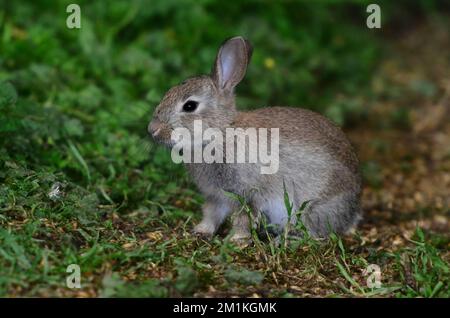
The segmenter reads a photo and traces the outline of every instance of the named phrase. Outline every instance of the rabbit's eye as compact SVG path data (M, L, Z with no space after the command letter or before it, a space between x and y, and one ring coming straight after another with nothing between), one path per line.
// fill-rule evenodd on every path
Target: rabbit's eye
M198 106L198 102L194 101L187 101L183 106L183 111L188 112L192 112L196 110Z

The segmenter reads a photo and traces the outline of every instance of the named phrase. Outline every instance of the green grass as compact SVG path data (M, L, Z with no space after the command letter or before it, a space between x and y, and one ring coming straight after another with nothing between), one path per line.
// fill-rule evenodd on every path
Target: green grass
M226 236L219 236L208 242L193 237L189 232L199 219L202 200L181 166L172 164L169 152L152 144L145 133L153 110L166 90L188 76L209 72L218 46L227 37L241 33L253 41L255 49L248 75L238 90L240 108L253 108L273 104L303 105L326 114L339 123L351 125L368 114L359 96L371 96L368 78L376 68L383 46L376 34L360 27L365 20L364 6L371 1L270 2L248 1L239 4L205 0L199 1L118 1L105 6L102 2L78 1L82 10L82 29L70 30L65 27L67 1L11 1L0 4L0 296L54 296L155 297L205 295L276 296L360 296L383 295L405 297L449 297L449 265L440 255L448 246L448 239L417 230L417 237L406 247L393 251L362 244L357 235L345 241L337 237L323 242L306 238L282 243L258 241L244 249L231 244ZM368 290L361 272L370 263L378 263L387 270L382 291ZM66 267L78 263L82 271L81 291L66 288ZM364 172L379 186L378 167L368 162ZM394 15L398 8L392 5L387 13ZM352 19L347 18L349 10L356 12Z

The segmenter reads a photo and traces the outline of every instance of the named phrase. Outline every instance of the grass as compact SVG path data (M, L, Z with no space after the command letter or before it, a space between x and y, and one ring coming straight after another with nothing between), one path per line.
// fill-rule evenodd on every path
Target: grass
M365 18L365 7L370 1L352 2L312 3L308 1L271 3L248 1L236 5L213 1L152 1L151 7L144 1L116 1L106 7L99 2L79 1L82 12L82 29L70 30L65 27L67 1L6 2L0 7L0 297L36 296L89 297L243 296L412 297L449 297L448 236L419 228L406 244L393 248L371 238L367 229L344 238L333 236L330 240L318 241L307 236L289 241L285 233L280 240L261 241L253 232L254 243L244 248L232 244L225 232L209 241L200 240L189 233L198 220L202 199L181 166L172 164L169 152L149 142L145 129L153 110L166 90L187 76L209 72L218 45L230 35L243 34L252 40L255 49L248 75L238 90L239 104L248 109L271 104L306 105L349 127L369 118L365 104L374 100L369 81L379 62L379 57L387 52L382 38L360 27ZM364 176L372 192L383 187L382 165L369 159L363 163ZM365 270L369 264L379 264L382 272L382 289L367 288ZM66 287L67 266L78 263L81 269L81 290ZM425 97L433 93L433 86L419 82L413 88ZM407 7L386 4L387 16L394 20L397 11L404 13ZM406 122L403 108L385 122ZM433 15L433 2L422 1ZM352 19L347 18L350 11L357 12Z

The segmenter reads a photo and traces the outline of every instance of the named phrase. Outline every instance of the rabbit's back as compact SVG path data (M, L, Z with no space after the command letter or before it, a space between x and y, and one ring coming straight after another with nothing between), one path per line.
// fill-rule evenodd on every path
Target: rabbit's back
M341 129L327 118L315 112L306 109L290 107L268 107L246 112L240 112L234 121L233 126L243 128L253 127L258 128L279 128L280 136L280 152L287 151L290 156L295 156L294 149L299 148L307 148L311 150L323 151L332 156L334 160L339 162L353 173L358 173L358 160L349 141Z

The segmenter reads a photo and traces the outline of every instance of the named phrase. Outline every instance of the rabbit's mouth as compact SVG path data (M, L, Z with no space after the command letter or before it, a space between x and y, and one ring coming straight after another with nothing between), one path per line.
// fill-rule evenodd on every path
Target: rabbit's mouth
M153 140L157 143L165 146L169 148L172 148L174 144L174 142L171 138L171 130L162 130L161 128L161 131L157 132L153 135L152 136Z
M170 148L171 147L173 146L173 142L171 139L172 129L157 119L153 119L149 124L148 127L148 131L151 136L156 143L162 144Z

